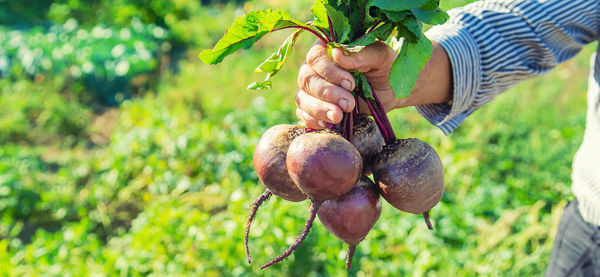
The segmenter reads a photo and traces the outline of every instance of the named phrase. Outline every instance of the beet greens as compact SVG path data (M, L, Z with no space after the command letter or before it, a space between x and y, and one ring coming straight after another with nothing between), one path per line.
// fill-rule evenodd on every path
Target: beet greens
M406 207L400 201L412 201L408 212L423 213L429 228L429 209L438 202L443 190L443 167L425 163L417 168L408 168L413 178L404 184L401 173L411 165L389 162L380 156L399 142L381 103L368 82L364 73L352 72L356 85L352 93L355 100L362 99L367 105L379 132L363 132L364 127L357 125L362 131L356 130L354 125L361 116L357 104L352 112L344 113L342 121L337 124L329 124L328 131L311 134L314 130L308 130L284 143L274 140L263 143L263 138L254 155L254 165L261 181L268 188L253 204L246 227L245 238L246 252L250 263L250 255L247 244L249 228L259 206L273 194L291 201L300 201L307 197L311 203L311 212L303 230L296 241L281 255L261 267L263 269L279 262L293 253L308 234L319 209L325 202L329 210L319 213L320 217L326 218L328 229L350 245L347 265L349 269L356 244L365 237L379 216L380 206L378 211L366 204L361 212L372 220L363 226L353 226L359 231L355 238L346 236L340 226L345 220L338 220L331 207L343 207L350 214L344 214L345 218L352 218L351 213L359 214L356 203L347 199L356 199L356 189L352 189L358 180L367 178L361 175L370 174L372 166L378 192L395 207ZM212 49L206 49L200 53L201 60L208 64L219 64L225 57L240 49L249 49L266 34L287 29L295 29L276 51L255 69L266 74L265 80L249 84L248 89L271 89L271 79L283 66L293 49L294 44L302 33L310 33L328 46L330 55L333 48L339 48L346 53L360 51L365 47L380 40L387 43L401 42L399 54L390 71L389 81L396 97L407 97L412 90L421 71L432 53L432 44L422 32L423 24L442 24L449 16L439 8L439 0L316 0L311 10L314 18L306 22L295 20L285 11L268 9L249 12L245 16L236 18L225 34ZM406 199L394 194L398 190L411 197L413 190L424 191L415 199ZM435 183L431 184L426 182L414 183L413 180L425 180L426 174L433 174ZM392 159L401 158L403 154L394 152L387 155ZM286 153L286 165L282 165L282 155ZM421 184L429 189L419 190ZM427 199L426 203L420 206L422 199ZM356 135L358 141L353 144ZM368 136L367 140L359 136Z

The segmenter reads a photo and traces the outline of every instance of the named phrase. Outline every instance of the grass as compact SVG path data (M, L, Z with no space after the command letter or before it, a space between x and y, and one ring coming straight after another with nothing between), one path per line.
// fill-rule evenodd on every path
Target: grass
M250 247L256 264L246 265L242 241L243 229L250 204L263 190L251 166L253 148L261 134L274 123L296 123L294 97L297 70L312 42L308 37L302 38L289 62L274 80L273 91L253 92L245 90L246 85L264 77L251 72L273 50L282 38L274 34L263 41L257 51L237 53L218 66L203 66L192 50L176 75L162 77L156 90L129 100L107 113L99 114L69 98L49 81L0 82L0 113L7 111L0 124L0 276L87 276L92 275L131 276L149 275L196 276L336 276L344 274L345 246L317 223L305 243L287 260L263 272L258 266L286 249L301 229L308 214L308 202L290 203L274 197L259 211L250 236ZM398 137L417 137L430 143L439 152L445 166L446 191L441 203L432 210L435 231L428 231L420 216L403 213L384 203L380 221L358 247L350 276L542 276L550 256L554 235L563 207L570 198L571 161L582 139L585 121L585 96L589 57L595 48L596 44L587 47L574 59L560 66L547 75L524 82L477 111L451 135L445 136L410 107L389 114ZM258 1L247 4L245 9L274 6L305 12L308 2ZM458 5L458 1L445 1L446 7Z

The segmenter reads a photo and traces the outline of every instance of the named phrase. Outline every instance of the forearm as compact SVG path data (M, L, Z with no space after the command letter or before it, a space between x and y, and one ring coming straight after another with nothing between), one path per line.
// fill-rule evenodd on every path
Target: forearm
M441 45L433 41L433 50L432 55L419 75L417 82L411 94L406 98L396 98L394 108L401 108L409 106L414 106L427 104L444 103L449 102L452 98L452 69L448 55Z
M448 134L458 126L465 118L509 88L524 80L540 75L551 70L558 64L574 56L586 44L597 40L597 33L600 20L600 2L595 0L548 0L544 1L534 0L491 0L476 2L467 6L449 11L450 19L447 23L433 27L426 32L427 37L443 46L451 65L451 80L452 102L416 104L416 108L425 118ZM416 96L420 95L415 91Z

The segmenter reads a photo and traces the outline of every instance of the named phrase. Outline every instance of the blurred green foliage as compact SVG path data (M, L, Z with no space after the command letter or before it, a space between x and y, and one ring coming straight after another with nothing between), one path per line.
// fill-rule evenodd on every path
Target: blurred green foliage
M107 28L97 25L90 29L80 28L76 20L72 19L61 25L55 25L48 29L38 27L23 31L0 27L0 77L15 79L30 78L54 78L58 76L65 79L66 83L80 83L86 87L105 103L114 104L131 95L130 87L133 78L147 78L156 71L161 53L168 52L170 46L166 41L168 35L166 30L155 25L145 25L134 18L128 27L118 28Z
M58 26L25 31L6 23L0 34L18 34L23 40L19 47L2 50L50 53L72 42L74 53L88 47L101 56L93 62L116 61L137 56L134 40L144 40L146 50L158 50L152 26L164 28L168 42L180 32L179 42L188 46L174 72L164 71L154 78L156 85L112 108L85 97L92 92L69 78L70 66L84 66L75 53L56 60L46 54L56 71L37 66L34 75L28 74L22 60L10 58L24 74L11 67L11 76L0 79L0 276L182 275L199 276L344 276L345 246L317 223L300 249L285 261L263 272L258 266L285 250L302 228L308 213L308 202L290 203L275 197L260 209L250 235L250 248L256 264L246 264L242 241L248 207L263 190L252 168L252 151L261 134L272 124L296 122L293 97L297 71L314 38L302 37L288 63L273 81L274 90L258 93L245 90L246 85L263 77L251 71L274 50L287 33L270 35L255 51L238 53L216 66L200 65L195 49L209 47L229 25L233 17L254 8L274 7L288 10L295 16L308 19L309 2L256 0L242 5L205 6L196 1L120 1L105 1L130 5L117 20L100 23L110 5L100 1L49 1L49 16ZM390 116L398 137L419 137L435 147L445 164L446 191L441 203L432 210L435 231L427 230L421 216L403 213L384 203L381 219L358 248L351 276L541 276L548 262L558 221L569 194L571 160L582 138L585 119L585 95L589 56L595 47L589 46L578 56L546 76L522 83L476 113L447 138L412 109L395 110ZM95 26L114 35L112 39L93 39L84 43L77 38L80 29L91 34ZM137 21L146 29L128 41L115 36L122 30L133 30ZM124 56L114 57L111 53L116 45L124 45ZM445 9L472 1L441 1ZM77 31L66 30L71 18L78 18ZM0 16L6 9L17 1L0 1ZM41 42L53 32L63 37L53 42ZM179 27L159 19L173 14ZM145 65L138 72L155 69ZM153 18L144 13L157 10Z

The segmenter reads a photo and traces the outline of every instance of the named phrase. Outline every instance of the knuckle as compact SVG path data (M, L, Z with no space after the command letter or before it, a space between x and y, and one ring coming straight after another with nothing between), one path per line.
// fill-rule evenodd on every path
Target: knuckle
M328 68L324 68L326 69L321 73L321 75L325 80L332 82L336 82L339 78L335 71L335 68L329 67Z
M321 91L321 99L326 101L334 99L335 95L335 93L332 87L330 86L326 87L324 87Z
M312 52L310 52L307 56L306 61L308 65L313 66L322 62L323 60L324 54L323 56L320 52L314 51Z
M306 80L307 76L311 75L310 72L309 68L308 70L308 66L305 62L301 67L298 74L297 81L299 87L302 87Z
M304 83L306 88L308 91L307 93L311 94L318 93L320 84L321 77L319 75L313 74L314 75L307 76L307 77Z
M302 90L298 89L295 94L294 97L295 103L296 101L297 106L300 106L301 104L301 91Z

